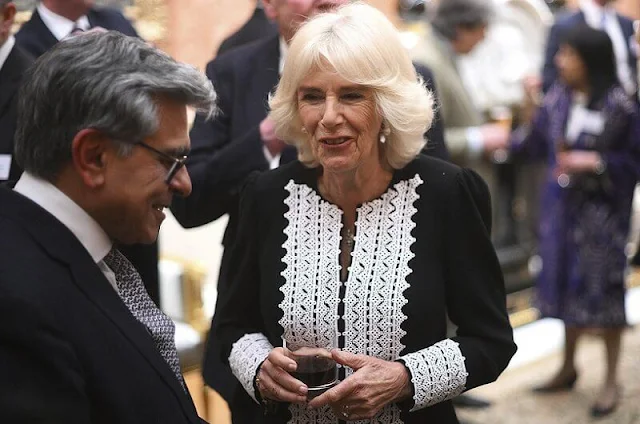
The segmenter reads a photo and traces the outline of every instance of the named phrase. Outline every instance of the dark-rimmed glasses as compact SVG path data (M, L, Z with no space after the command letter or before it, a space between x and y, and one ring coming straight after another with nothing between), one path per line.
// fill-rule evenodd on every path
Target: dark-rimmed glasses
M172 156L153 147L143 142L139 141L131 144L140 146L148 150L153 152L169 163L172 163L165 178L165 183L169 185L179 170L184 167L188 156L184 155L180 157L176 157Z

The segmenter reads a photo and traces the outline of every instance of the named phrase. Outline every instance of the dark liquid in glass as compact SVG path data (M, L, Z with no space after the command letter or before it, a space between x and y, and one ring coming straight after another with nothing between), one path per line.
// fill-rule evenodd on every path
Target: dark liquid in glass
M332 383L336 380L337 369L334 359L317 356L315 357L300 357L296 359L297 365L297 370L291 374L310 388L317 387Z

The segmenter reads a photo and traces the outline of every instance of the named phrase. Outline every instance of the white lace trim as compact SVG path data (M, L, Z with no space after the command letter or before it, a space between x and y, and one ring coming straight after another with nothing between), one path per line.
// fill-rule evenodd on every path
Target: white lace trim
M413 411L454 398L464 391L468 375L465 364L465 358L462 353L457 342L449 339L437 343L428 348L406 355L401 358L411 373L411 379L414 389L414 400L415 404L411 411Z
M411 247L416 239L410 234L415 225L412 219L416 211L413 203L420 197L415 190L423 181L417 174L414 178L397 183L393 188L384 193L382 197L360 207L357 214L355 243L345 296L345 350L353 353L369 355L386 360L396 360L405 347L400 341L406 333L401 327L407 317L402 311L403 306L408 302L403 293L409 286L405 279L412 272L407 263L414 257ZM347 375L351 374L352 370L347 370Z
M424 181L417 175L413 178L396 184L378 199L362 205L357 212L355 244L345 292L345 350L388 360L396 360L404 348L401 339L407 333L400 327L408 317L401 310L407 302L403 292L410 286L405 280L411 272L408 263L414 257L411 248L416 239L410 234L415 226L413 220L416 210L414 203L418 198L417 189ZM285 216L289 223L284 231L286 235L283 278L285 282L281 289L285 297L279 306L284 313L279 323L283 327L285 340L290 344L309 344L333 347L339 335L337 330L340 283L340 231L342 227L342 211L336 206L325 201L310 187L290 182L285 186L290 195L284 200L289 209ZM291 405L292 423L334 423L338 421L329 408L319 411L307 411L303 406ZM390 424L401 424L400 409L394 404L386 407L373 419L361 423ZM352 369L346 369L347 376L353 373Z
M255 393L254 384L255 376L259 366L266 359L273 347L264 334L260 333L253 333L251 334L246 334L233 344L229 359L230 368L236 377L250 396L258 403Z
M286 252L283 260L286 269L282 272L285 282L280 289L285 299L278 305L283 312L283 316L279 322L284 331L283 335L288 345L325 347L330 348L336 347L339 294L340 284L338 259L339 255L340 231L342 227L342 211L335 206L323 201L319 195L306 185L299 185L291 181L285 187L290 193L285 202L289 209L285 216L289 223L284 232L287 238L283 246Z

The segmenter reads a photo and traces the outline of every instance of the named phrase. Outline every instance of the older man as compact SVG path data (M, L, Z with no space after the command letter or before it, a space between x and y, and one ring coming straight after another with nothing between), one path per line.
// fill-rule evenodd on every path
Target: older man
M206 117L212 113L215 96L211 83L199 71L179 63L137 39L112 32L85 33L57 44L51 51L41 57L27 73L20 98L15 154L25 170L15 187L0 187L0 373L0 409L3 422L55 423L196 423L200 422L183 380L175 346L173 322L151 302L134 267L118 250L119 244L155 242L166 209L174 195L187 196L191 190L189 175L183 165L190 148L187 118L187 105L197 106Z
M265 16L277 23L278 34L234 49L207 64L207 74L219 91L221 112L214 120L207 122L197 115L191 134L193 142L193 153L187 166L193 179L193 195L186 199L176 199L171 210L183 227L194 227L211 222L228 213L229 221L223 240L225 253L222 257L218 283L218 297L224 297L228 290L228 259L227 248L234 242L238 215L238 194L246 178L251 172L267 170L296 158L295 149L275 137L273 125L268 117L267 97L277 84L286 55L288 43L307 18L323 11L348 3L348 0L262 0ZM234 422L250 422L261 414L260 410L250 399L227 367L220 360L216 343L216 331L214 318L204 362L204 380L229 402ZM428 153L447 158L440 119L436 119L434 126L426 135L429 140ZM431 74L421 66L424 80L431 85Z
M89 30L96 27L117 31L130 36L137 36L136 31L130 22L117 10L110 8L94 6L94 0L41 0L34 10L30 19L20 29L16 35L16 44L36 58L43 54L61 40L73 33ZM158 243L147 245L134 245L123 247L122 251L140 273L150 295L155 302L159 303Z
M15 38L10 34L16 12L16 5L10 0L0 0L0 181L12 179L16 179L22 171L13 157L14 132L15 134L17 108L18 90L23 74L33 61L31 57L15 43Z

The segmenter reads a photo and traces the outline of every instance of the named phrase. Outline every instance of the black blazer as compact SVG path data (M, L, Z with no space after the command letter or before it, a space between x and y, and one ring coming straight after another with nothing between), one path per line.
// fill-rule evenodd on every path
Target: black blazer
M218 56L232 49L255 41L267 39L277 35L278 32L276 24L267 18L263 8L256 8L250 19L236 32L223 41L217 52Z
M0 409L3 422L109 424L201 423L192 401L160 354L145 327L134 318L84 247L65 226L39 206L3 185L0 189L0 252L0 338Z
M487 186L476 173L436 159L421 155L405 167L395 171L388 190L379 198L358 207L355 243L347 283L339 282L339 252L341 216L337 207L324 200L317 189L318 172L295 162L257 176L242 196L238 238L230 253L230 290L220 300L216 315L222 360L227 360L235 343L234 364L241 369L239 378L251 388L256 369L269 350L247 341L262 333L271 346L280 346L284 329L287 339L330 340L337 328L339 348L388 360L404 360L412 374L421 409L409 412L414 403L400 405L402 423L458 423L450 400L461 391L494 381L506 366L516 349L505 305L505 289L501 269L489 236L490 198ZM447 338L447 315L458 328L452 339L461 351L444 354L433 346ZM283 407L277 415L264 420L270 423L287 422L288 412ZM416 364L406 356L424 349L430 352ZM458 371L461 363L468 374L462 380Z
M229 220L223 239L223 246L228 248L235 238L238 214L238 192L251 171L263 171L268 169L259 132L259 124L268 114L267 97L279 81L279 64L280 56L279 39L277 34L269 38L236 48L210 62L206 68L207 76L213 81L218 97L219 115L213 120L206 122L198 114L191 131L191 153L187 166L193 185L192 194L186 198L175 198L171 208L172 212L182 226L188 228L204 225L228 213ZM227 369L219 363L217 354L206 354L203 370L205 381L219 392L228 400L237 384ZM428 154L443 158L448 158L441 119L437 110L434 124L426 135L429 140ZM218 282L218 294L223 294L227 288L228 255L223 254ZM416 68L421 73L429 88L435 90L430 72L422 65ZM295 159L295 151L291 147L283 152L281 163ZM211 340L207 349L214 349Z
M37 10L34 10L30 20L23 24L15 36L18 44L35 57L39 57L55 45L58 41L44 23ZM138 35L131 23L117 10L109 8L94 7L87 13L87 17L92 27L100 27L110 30L118 31L126 35L138 37Z
M558 18L549 31L545 53L545 59L543 71L543 91L546 92L551 87L558 77L558 73L554 62L554 58L559 49L564 34L574 26L586 23L584 13L581 11L566 14ZM629 64L634 82L637 75L637 58L632 46L632 42L634 34L633 21L617 13L617 17L627 46Z
M17 115L18 91L23 74L33 62L33 58L16 44L0 70L0 155L13 155L14 137L16 129ZM23 171L14 159L16 158L12 158L11 166L8 180L16 180Z

